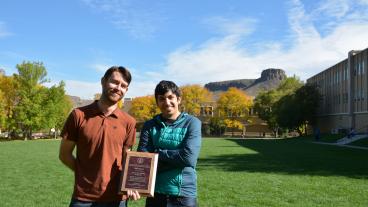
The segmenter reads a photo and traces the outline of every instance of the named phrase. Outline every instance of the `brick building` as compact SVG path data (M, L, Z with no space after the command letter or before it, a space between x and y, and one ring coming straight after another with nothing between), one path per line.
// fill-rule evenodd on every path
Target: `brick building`
M317 85L323 97L318 113L317 125L321 130L321 132L330 132L334 133L348 130L353 127L357 132L364 133L368 132L368 74L367 70L368 62L368 48L363 50L354 50L349 52L347 58L308 79L307 83Z

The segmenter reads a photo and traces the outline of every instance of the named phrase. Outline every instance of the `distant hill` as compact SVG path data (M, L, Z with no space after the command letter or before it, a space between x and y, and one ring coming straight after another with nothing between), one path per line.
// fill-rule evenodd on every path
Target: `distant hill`
M68 95L68 96L71 100L73 104L73 108L75 108L87 105L93 102L95 100L91 100L81 99L81 98L76 96L72 96Z
M270 90L278 87L281 82L286 78L285 71L281 69L269 68L270 69L263 70L260 78L256 79L245 79L231 80L216 82L212 82L205 84L205 88L214 93L215 97L221 92L227 91L231 87L235 87L241 90L245 91L246 94L255 97L260 91L265 90Z
M88 105L94 102L94 100L90 100L82 99L81 98L77 96L73 96L67 95L71 100L73 104L73 108L75 108ZM131 107L132 98L124 98L124 104L123 111L128 112Z

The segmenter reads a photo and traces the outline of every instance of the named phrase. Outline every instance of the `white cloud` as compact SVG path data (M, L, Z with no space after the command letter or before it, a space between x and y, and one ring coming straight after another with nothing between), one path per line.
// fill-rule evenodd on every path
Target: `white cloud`
M255 29L255 27L257 20L252 18L248 18L232 19L226 18L219 16L214 17L208 18L203 21L203 23L209 26L218 32L222 34L229 35L246 35L252 33Z
M157 83L162 80L165 79L165 75L159 72L150 71L144 72L140 72L143 70L139 70L128 66L128 68L130 71L132 75L132 81L129 87L128 94L127 92L126 97L133 97L149 95L153 95L154 93L154 89ZM153 66L149 66L149 68L156 68Z
M319 6L315 11L315 12L332 17L339 18L346 16L346 15L350 9L350 6L351 0L327 0L325 1L321 1L320 5Z
M132 82L129 87L129 89L125 97L135 97L140 96L153 95L154 93L154 89L158 81L148 80L150 81L132 81Z
M250 37L252 32L256 32L257 20L250 18L227 19L223 17L208 18L202 22L213 27L215 31L220 32L222 36L209 39L200 45L184 45L168 54L164 65L152 68L160 68L154 72L139 72L143 70L132 69L133 79L127 97L132 97L152 94L155 86L161 79L172 80L180 85L197 83L204 84L213 81L254 78L260 77L262 70L269 68L283 68L289 76L296 74L304 80L341 61L346 58L349 50L364 49L368 47L368 13L368 4L363 5L366 0L355 0L352 4L345 1L338 1L343 5L338 5L334 8L329 8L325 5L332 5L332 1L328 0L320 3L308 12L300 0L293 0L288 3L289 8L288 15L290 34L279 41L270 42L266 40L257 44L257 51L244 45L244 40ZM81 93L81 98L89 94L90 98L101 90L99 83L90 85L77 82L67 82L67 86L71 83L70 90L75 87L75 94ZM103 64L96 64L94 68L102 70ZM358 1L360 2L359 8L354 7ZM92 92L85 92L84 88L90 90ZM108 5L102 8L110 9Z
M160 13L156 6L157 2L151 1L115 0L82 0L84 3L95 11L103 13L109 21L113 24L118 28L126 31L133 37L137 39L149 39L156 33L157 27L163 20L159 13ZM145 5L151 5L148 7Z
M93 99L95 94L100 93L101 93L102 90L100 82L87 82L71 80L67 80L65 81L66 85L65 89L67 94L70 95L77 96L83 99L89 99L89 100ZM154 93L154 89L158 81L154 81L153 80L149 81L134 81L130 84L129 89L125 97L135 97L140 96L151 95ZM49 86L48 87L59 83L54 82L53 83L49 83L45 86Z
M7 37L12 35L12 33L8 31L8 30L5 23L0 21L0 38L2 38Z
M152 72L142 73L138 72L136 69L128 67L128 68L132 74L132 81L129 87L129 89L125 97L135 97L140 96L151 95L154 93L154 89L156 85L159 81L163 79L161 74ZM100 82L90 82L71 80L65 80L66 85L65 89L67 94L70 95L77 96L83 99L93 99L96 93L101 93L102 90ZM50 87L58 83L57 81L53 81L44 85ZM101 72L105 72L108 67L103 66L99 67Z
M10 67L4 65L0 65L0 69L4 70L5 74L5 75L10 76L15 73L16 73L16 69L14 69Z
M344 4L329 10L332 17L323 22L317 22L319 20L312 15L317 15L318 11L326 10L326 5L332 5L331 1L327 1L313 11L306 12L304 6L301 1L294 0L289 3L290 9L288 15L291 36L286 37L288 41L260 43L259 47L264 49L255 52L247 48L242 45L242 38L246 38L250 34L233 28L243 28L241 27L233 27L234 23L230 20L225 20L217 17L223 24L221 28L230 30L227 34L221 38L214 38L196 47L189 45L184 46L170 53L167 58L163 73L180 84L197 83L203 84L212 81L249 78L256 78L260 76L262 70L269 68L280 68L285 69L288 75L296 75L300 77L304 80L337 63L346 58L349 51L355 49L364 49L368 47L368 20L368 13L360 13L360 17L354 17L347 13L350 8L345 1L340 1ZM317 23L323 28L328 28L324 25L334 25L324 32L323 36L316 26ZM235 33L244 35L231 35ZM225 26L228 22L229 26ZM257 25L253 25L253 29Z
M368 5L368 0L358 0L358 2L359 4Z
M97 64L94 64L90 65L91 68L99 72L103 72L104 73L107 69L111 67L111 65L105 64L95 63Z
M71 80L67 80L65 81L66 85L65 88L68 95L78 96L83 99L93 99L95 94L97 93L101 93L101 86L100 82L94 82L96 83L91 82L87 82Z

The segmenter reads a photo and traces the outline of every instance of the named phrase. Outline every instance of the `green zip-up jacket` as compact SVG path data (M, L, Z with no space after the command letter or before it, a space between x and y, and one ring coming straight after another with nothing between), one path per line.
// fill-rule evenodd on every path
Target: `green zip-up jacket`
M162 116L158 115L145 123L141 132L138 151L149 152L157 152L159 155L158 167L156 177L155 192L168 195L172 195L188 197L197 197L197 178L195 169L201 146L201 123L199 119L186 113L181 113L175 122L171 123L166 123Z

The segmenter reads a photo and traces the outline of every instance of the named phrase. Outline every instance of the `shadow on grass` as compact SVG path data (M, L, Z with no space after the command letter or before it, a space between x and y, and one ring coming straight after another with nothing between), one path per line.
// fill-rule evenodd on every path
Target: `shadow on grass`
M238 145L255 151L255 153L244 153L244 151L233 151L223 146L218 146L223 149L223 152L215 155L200 159L198 163L198 170L205 168L214 168L217 170L228 171L267 172L290 174L317 175L328 176L344 176L353 178L364 179L368 178L368 151L364 150L344 148L333 146L319 145L308 142L304 139L292 138L293 139L277 140L228 139L228 141L234 142Z

